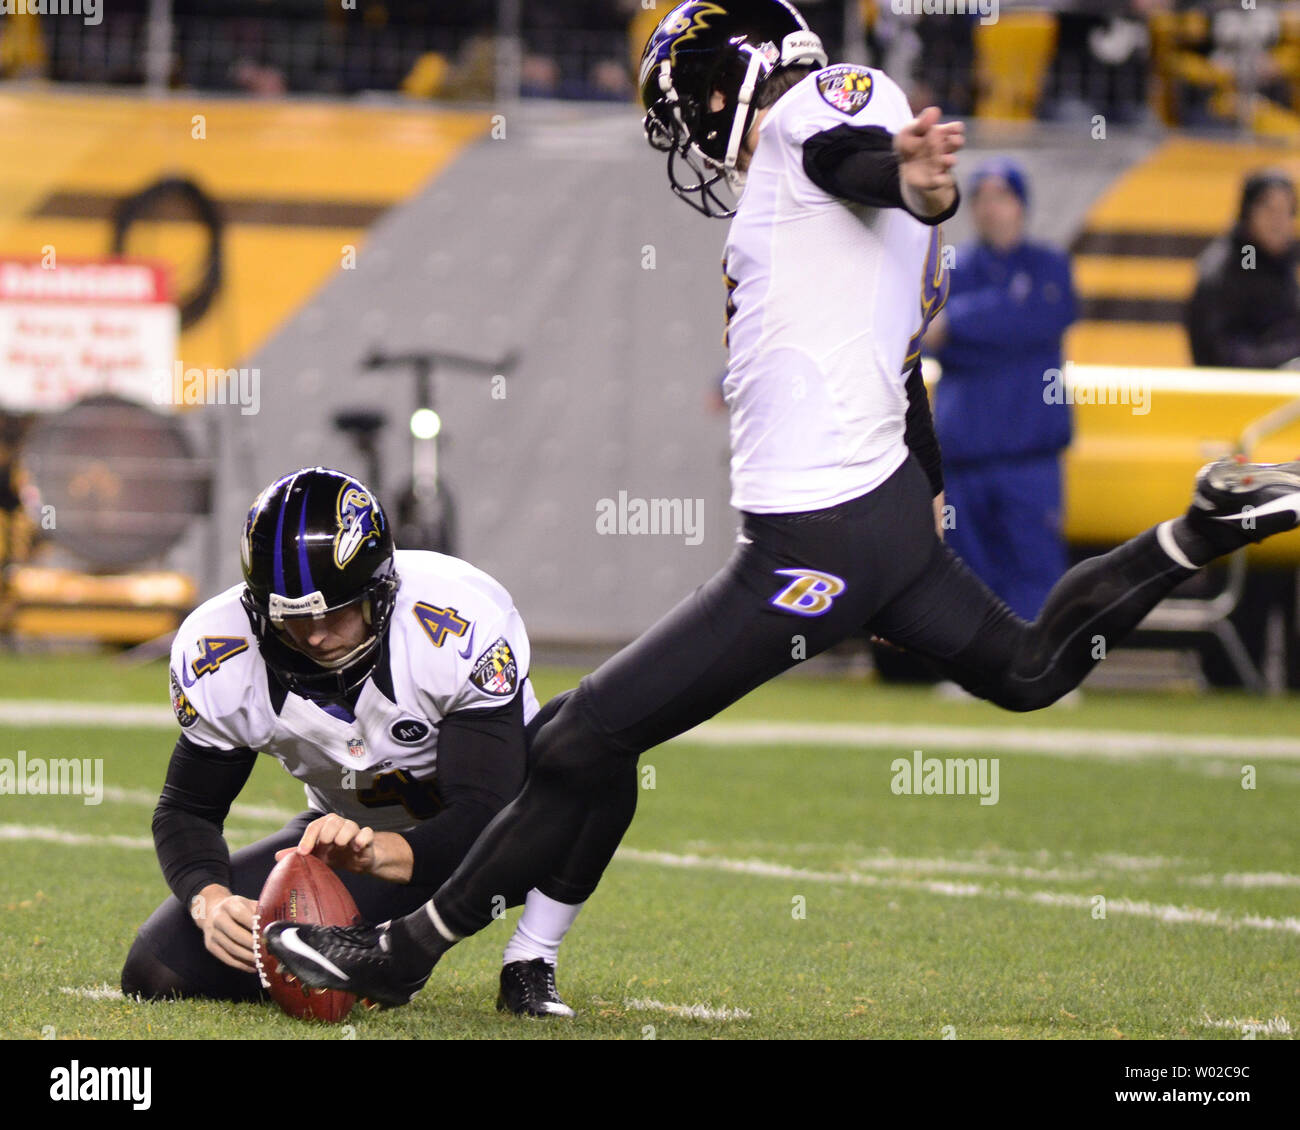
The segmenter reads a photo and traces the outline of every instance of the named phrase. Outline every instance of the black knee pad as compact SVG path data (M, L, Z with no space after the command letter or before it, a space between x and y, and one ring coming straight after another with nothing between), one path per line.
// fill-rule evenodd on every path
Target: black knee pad
M131 998L138 997L145 1000L178 999L190 995L183 978L160 961L147 947L138 934L128 954L121 975L121 989L124 995Z
M634 767L636 758L620 748L617 742L606 732L587 706L583 692L580 688L566 697L547 722L538 730L532 746L530 776L546 786L557 785L585 793L615 787L620 777L627 774L629 763Z

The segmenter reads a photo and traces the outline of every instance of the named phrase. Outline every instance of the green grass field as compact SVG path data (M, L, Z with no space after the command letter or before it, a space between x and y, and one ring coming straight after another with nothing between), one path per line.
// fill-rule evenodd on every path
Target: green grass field
M299 1024L267 1006L191 1002L145 1004L114 997L121 963L137 926L167 894L149 840L150 816L174 737L168 727L108 728L94 722L38 724L15 713L25 699L166 705L166 668L125 669L97 659L0 658L0 758L103 757L108 793L98 807L74 797L0 796L0 1010L8 1037L249 1039L254 1038L944 1038L1240 1039L1246 1024L1262 1024L1258 1039L1286 1039L1300 1023L1300 742L1300 699L1086 694L1080 706L1014 717L977 702L941 703L928 690L883 688L860 679L782 678L723 715L705 738L682 740L645 755L639 813L605 881L565 944L559 986L580 1015L574 1023L528 1023L500 1016L493 1008L501 949L510 931L502 922L451 951L412 1006L384 1014L354 1013L346 1029ZM900 796L891 791L891 761L920 747L926 755L998 758L999 803L981 806L976 796ZM226 828L236 848L269 833L301 805L301 788L268 758L259 766ZM961 747L916 746L905 730L869 746L826 729L832 723L942 728ZM580 672L535 672L541 698L572 684ZM800 729L780 742L732 723L795 723ZM1041 735L1036 751L1008 750L1008 731ZM1131 731L1164 736L1153 749L1126 746ZM1226 735L1222 750L1191 744L1202 735ZM1246 765L1255 767L1254 789L1241 787Z

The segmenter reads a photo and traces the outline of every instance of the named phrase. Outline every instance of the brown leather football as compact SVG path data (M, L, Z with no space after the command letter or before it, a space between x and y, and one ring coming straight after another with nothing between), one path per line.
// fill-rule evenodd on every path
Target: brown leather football
M316 925L353 925L361 920L354 901L334 871L315 857L295 852L279 860L269 875L259 896L254 927L254 950L261 983L284 1012L293 1017L337 1023L346 1018L355 1004L355 995L339 991L309 988L296 979L286 980L287 971L263 944L262 931L265 926L280 920Z

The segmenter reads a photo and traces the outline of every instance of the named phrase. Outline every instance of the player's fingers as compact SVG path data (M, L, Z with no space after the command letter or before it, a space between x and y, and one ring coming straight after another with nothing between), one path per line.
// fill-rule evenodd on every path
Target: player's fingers
M253 917L257 912L257 904L250 899L243 899L237 895L232 895L221 904L220 912L217 916L217 922L219 926L229 922L232 927L251 935Z
M256 912L256 903L252 900L246 899L240 896L231 896L222 904L230 919L246 929L251 930Z
M317 847L334 845L340 828L346 822L336 814L329 814L318 821L318 827L316 833L315 843Z
M251 921L246 924L228 916L221 916L215 926L215 930L219 937L239 949L246 949L251 952L253 939Z
M296 850L301 854L309 854L313 851L316 844L321 826L328 817L321 817L311 822L304 830Z
M214 924L214 928L209 934L205 942L207 950L224 962L235 967L251 970L255 967L251 932L248 933L246 942L226 934L219 924Z
M361 829L353 820L341 820L340 824L334 830L332 843L338 848L345 848L352 844Z
M364 851L370 847L373 843L375 834L373 828L367 827L360 829L353 842L354 850L359 853Z
M227 939L217 939L216 948L208 947L212 953L226 964L238 969L248 972L254 972L256 968L254 957L251 948L246 949L233 946Z

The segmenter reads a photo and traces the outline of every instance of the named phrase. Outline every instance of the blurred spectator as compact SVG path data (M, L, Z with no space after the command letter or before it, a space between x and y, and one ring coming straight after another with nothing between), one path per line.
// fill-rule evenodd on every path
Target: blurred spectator
M1133 123L1147 118L1147 80L1150 61L1150 39L1146 18L1169 5L1169 0L1134 0L1127 12L1063 11L1058 14L1057 49L1046 88L1043 116L1055 120L1087 119L1098 113L1115 123Z
M927 334L926 343L944 367L936 393L935 423L945 462L946 503L954 507L955 523L946 536L958 555L1020 616L1033 620L1048 592L1066 568L1066 550L1062 532L1060 454L1072 438L1070 405L1048 401L1046 374L1061 367L1061 338L1077 313L1067 254L1025 239L1028 187L1023 169L1009 160L993 160L979 166L967 187L978 239L958 250L950 275L950 294L945 308Z
M260 65L248 59L241 59L232 66L231 76L236 89L243 93L256 97L280 97L286 93L287 88L283 72L276 68Z
M1294 182L1283 172L1263 171L1249 175L1243 187L1237 221L1230 232L1210 245L1198 261L1198 282L1187 308L1186 323L1195 365L1247 368L1277 368L1300 356L1300 287L1295 276L1300 259L1295 233L1297 198Z

